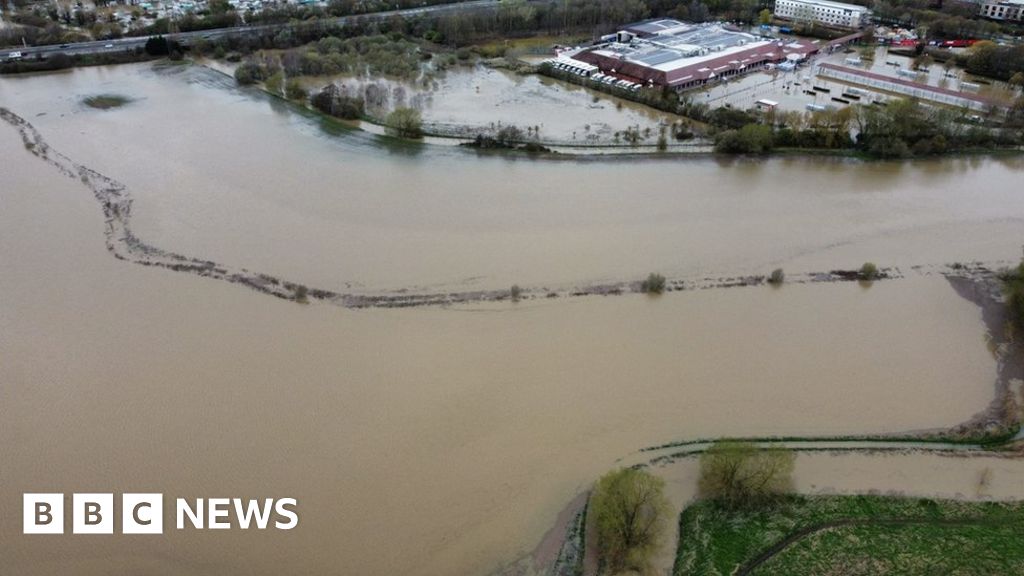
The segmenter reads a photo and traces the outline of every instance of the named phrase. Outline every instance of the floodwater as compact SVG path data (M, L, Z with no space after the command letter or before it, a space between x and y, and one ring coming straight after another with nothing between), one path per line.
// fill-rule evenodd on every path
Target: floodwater
M325 289L465 289L574 284L638 279L653 271L680 278L765 273L780 265L792 273L856 267L869 259L881 266L907 266L1019 257L1024 218L1024 195L1018 190L1024 158L972 158L910 163L865 163L817 159L780 159L767 162L667 158L658 160L606 159L588 161L511 159L447 148L408 146L389 147L368 135L338 138L325 133L317 122L253 92L235 90L231 79L200 70L159 73L135 66L84 70L69 74L7 80L0 84L0 99L34 124L57 150L68 150L76 161L126 183L135 198L134 233L161 248L245 267ZM115 91L138 100L120 109L100 112L80 105L83 95Z
M0 130L0 513L0 554L10 574L485 574L531 551L563 506L617 460L644 446L705 436L870 433L944 427L965 421L991 401L996 374L979 308L960 298L940 277L918 275L865 288L853 283L724 289L645 296L574 298L442 309L351 311L324 305L298 306L217 281L117 261L104 250L102 213L86 189L25 152L15 131L4 123ZM631 278L655 269L674 275L750 273L781 265L794 272L857 265L867 259L902 265L1017 258L1024 199L1017 189L1020 161L979 159L904 165L794 161L719 163L710 159L555 161L483 156L457 149L389 145L369 135L327 133L317 122L199 70L159 71L145 64L0 80L0 103L34 123L55 150L125 183L136 198L134 232L154 246L331 288L348 282L368 290L422 286L581 284L602 278ZM21 536L18 521L24 492L159 492L174 497L297 497L300 525L289 532L168 530L164 536ZM122 109L95 112L79 105L81 96L107 91L136 98Z
M542 142L587 146L615 144L615 134L632 129L640 131L643 144L656 145L660 125L678 121L678 117L626 100L580 86L535 75L522 75L481 65L459 65L413 82L369 76L342 75L304 78L303 83L313 94L332 82L358 93L371 84L388 89L389 94L383 110L371 110L372 114L382 118L387 111L400 106L418 107L429 131L446 134L492 133L501 126L516 126L526 133L527 129L537 129L527 135ZM233 74L230 64L212 61L211 66Z

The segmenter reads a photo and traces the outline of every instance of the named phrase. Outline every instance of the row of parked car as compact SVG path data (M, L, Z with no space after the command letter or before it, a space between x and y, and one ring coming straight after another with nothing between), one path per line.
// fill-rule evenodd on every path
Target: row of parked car
M568 62L556 60L551 60L547 62L555 69L587 77L594 81L632 91L639 90L643 85L618 78L614 76L601 73L586 69Z
M630 81L619 79L613 76L600 73L596 73L591 76L591 79L606 84L618 87L632 91L636 91L640 89L642 85Z

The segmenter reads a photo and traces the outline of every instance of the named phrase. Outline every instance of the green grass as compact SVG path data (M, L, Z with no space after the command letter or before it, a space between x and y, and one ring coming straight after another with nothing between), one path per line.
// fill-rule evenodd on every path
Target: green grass
M883 526L872 525L840 527L816 533L798 541L753 571L752 575L838 574L849 575L899 574L916 575L967 575L1024 574L1023 516L1016 525L983 523L967 525L940 525L918 524Z
M1024 574L1024 503L986 503L873 496L859 496L791 496L769 507L751 511L728 511L709 501L700 501L684 510L680 517L680 538L674 570L674 575L728 575L747 565L760 554L800 530L835 521L850 521L854 523L811 533L795 541L750 573L756 576L784 574Z
M100 95L90 96L83 99L83 103L93 108L100 109L109 109L122 106L130 102L130 99L124 96L113 94L104 94Z

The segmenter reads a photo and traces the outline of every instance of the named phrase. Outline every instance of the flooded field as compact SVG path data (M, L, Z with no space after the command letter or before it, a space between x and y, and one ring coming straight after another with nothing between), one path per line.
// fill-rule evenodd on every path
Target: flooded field
M88 190L27 153L16 132L4 123L0 135L0 517L19 518L22 492L161 492L170 497L294 497L299 500L300 526L288 532L170 530L162 537L25 537L13 522L0 524L0 556L11 573L222 575L306 573L483 575L530 552L567 502L616 461L646 446L697 436L874 433L938 428L964 422L992 400L996 371L979 308L957 295L942 277L915 275L866 287L849 283L695 291L650 298L638 295L562 299L441 309L355 311L280 301L231 284L117 261L104 249L102 213ZM942 163L872 164L791 160L728 163L672 158L589 162L481 156L457 149L395 145L362 133L342 133L201 70L144 66L93 69L0 81L0 103L32 122L56 150L125 184L135 197L134 233L162 248L328 287L354 286L362 290L565 284L638 277L652 270L679 276L764 272L780 264L795 272L857 266L866 259L896 266L1018 258L1024 198L1017 190L1021 161L976 158ZM133 100L117 110L91 110L80 103L85 95L119 93Z
M396 107L409 106L421 111L425 128L429 133L470 138L480 133L492 134L503 126L516 126L532 139L552 144L571 146L606 146L625 143L615 135L632 129L639 131L645 144L655 145L661 124L671 124L680 118L611 95L533 74L520 74L501 68L492 68L482 64L463 64L411 81L365 76L338 75L303 78L303 83L310 92L318 91L331 82L355 93L363 94L371 85L381 103L370 107L369 114L381 118ZM209 65L230 74L234 71L229 63L211 61ZM363 122L365 129L374 130L374 125Z
M881 454L804 452L797 455L794 477L794 488L803 494L859 494L868 492L913 497L948 498L976 500L1019 500L1024 492L1024 460L990 456L955 456L944 454ZM687 458L666 466L652 468L654 472L665 480L674 513L678 512L695 498L699 469L698 458ZM675 557L670 547L666 547L656 560L659 569L670 569ZM673 541L678 535L676 529L668 531Z

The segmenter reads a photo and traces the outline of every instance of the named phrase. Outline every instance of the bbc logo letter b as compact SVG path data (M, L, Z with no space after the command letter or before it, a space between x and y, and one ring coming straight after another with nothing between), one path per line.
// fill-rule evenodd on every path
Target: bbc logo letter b
M57 493L25 493L23 497L23 534L63 534L64 528L63 503L63 494Z
M74 534L114 534L114 515L113 494L106 494L88 493L84 494L74 493L73 498L73 504L72 525Z

